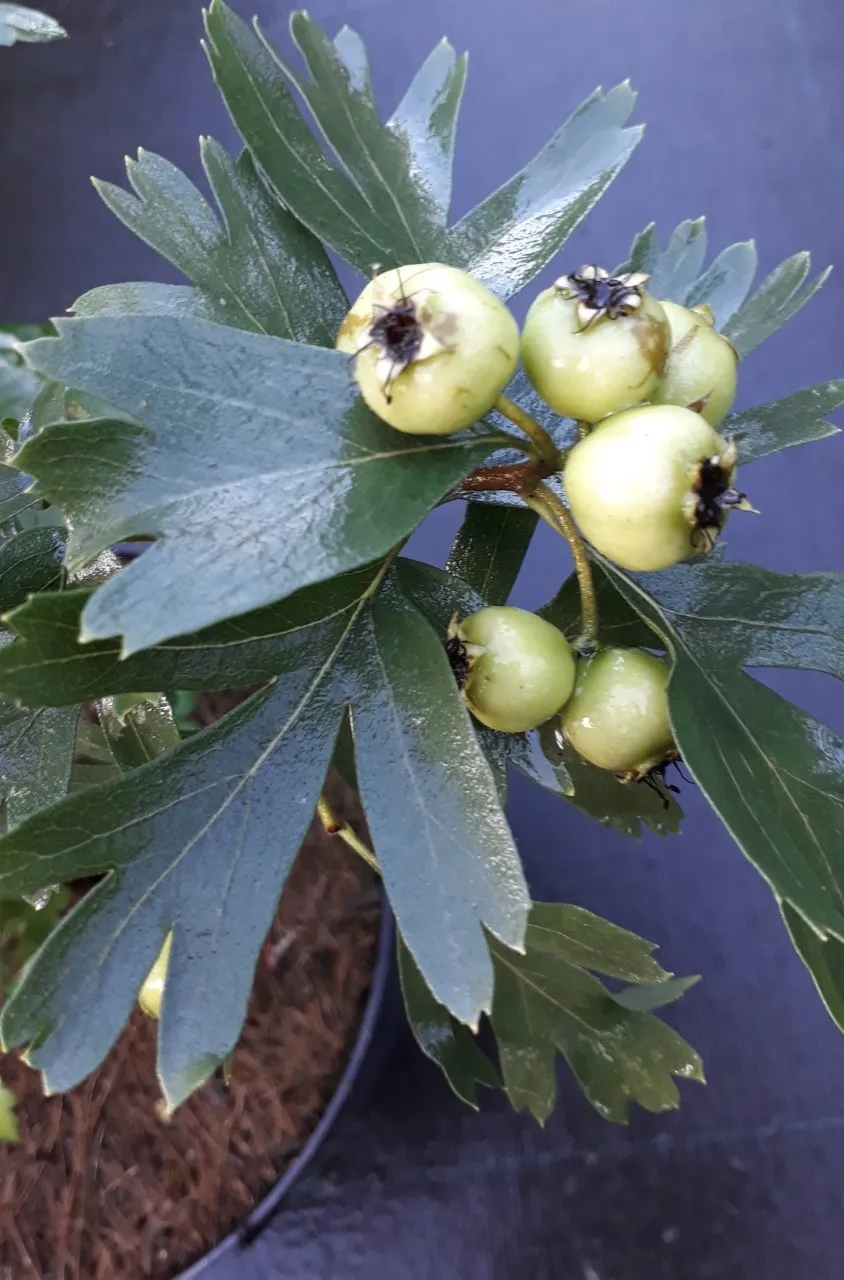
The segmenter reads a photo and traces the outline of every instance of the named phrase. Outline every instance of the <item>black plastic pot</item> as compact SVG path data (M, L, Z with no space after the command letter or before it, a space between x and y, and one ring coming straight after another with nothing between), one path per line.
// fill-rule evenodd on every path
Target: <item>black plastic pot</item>
M375 969L356 1041L340 1081L316 1127L298 1154L269 1192L240 1226L227 1236L207 1254L179 1275L178 1280L196 1280L200 1277L207 1278L225 1261L235 1267L237 1255L245 1254L274 1216L293 1187L306 1174L345 1108L364 1099L380 1070L386 1049L390 1044L389 1025L395 1020L382 1016L395 988L395 926L386 897L383 893Z

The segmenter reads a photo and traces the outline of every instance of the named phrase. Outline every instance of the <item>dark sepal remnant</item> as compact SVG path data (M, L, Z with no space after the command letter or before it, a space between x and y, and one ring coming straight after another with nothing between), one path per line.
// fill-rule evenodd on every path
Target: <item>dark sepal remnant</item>
M644 273L626 273L613 277L604 269L594 265L584 265L579 273L561 277L554 284L566 297L578 300L578 317L582 330L606 316L613 321L631 314L642 305L642 287L649 277Z
M450 635L445 642L445 651L457 684L461 690L464 686L469 675L470 661L466 646L457 635Z
M702 460L699 465L697 478L694 485L695 499L692 539L692 544L697 550L711 551L725 523L729 508L753 511L745 494L731 487L735 472L734 466L717 457Z
M667 781L667 772L671 767L675 768L682 781L689 785L693 785L693 780L685 775L681 767L682 759L678 756L670 760L665 761L657 765L638 780L654 792L661 800L666 811L670 806L670 797L665 793L680 794L681 789L677 784Z

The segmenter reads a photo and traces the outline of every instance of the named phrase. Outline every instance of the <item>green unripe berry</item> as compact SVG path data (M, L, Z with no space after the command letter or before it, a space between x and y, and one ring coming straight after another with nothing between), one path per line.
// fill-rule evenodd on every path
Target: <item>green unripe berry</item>
M566 639L560 630L534 613L509 606L491 606L468 617L457 627L457 636L468 664L468 672L463 683L463 695L469 709L478 720L496 731L518 733L537 727L559 712L572 693L576 673L574 656Z
M669 348L669 327L662 305L647 292L640 292L641 303L629 314L599 316L584 327L582 304L555 285L541 293L530 307L522 333L521 356L526 373L539 395L560 415L591 423L650 398L663 371Z
M566 737L581 757L596 766L631 779L644 777L656 766L676 757L668 710L667 690L670 668L667 661L644 650L607 647L579 663L575 691L563 713L563 726Z
M731 408L735 398L737 386L737 355L730 342L714 329L709 309L691 310L669 301L663 301L662 305L670 326L671 344L663 375L651 397L653 403L692 407L714 427L719 426Z
M355 374L363 399L379 417L398 430L412 434L450 434L469 426L489 411L517 368L519 347L518 325L506 306L475 279L459 269L433 263L409 265L382 273L367 285L346 317L337 336L336 349L356 355Z
M160 1018L161 1006L163 997L172 942L172 933L169 933L153 966L143 984L139 993L138 1002L143 1012L149 1017L156 1020Z
M736 454L734 445L720 437L703 417L687 409L670 406L643 406L615 415L599 425L570 451L564 473L564 490L577 525L596 550L626 569L641 571L663 569L699 552L711 550L731 506L749 506L733 488Z

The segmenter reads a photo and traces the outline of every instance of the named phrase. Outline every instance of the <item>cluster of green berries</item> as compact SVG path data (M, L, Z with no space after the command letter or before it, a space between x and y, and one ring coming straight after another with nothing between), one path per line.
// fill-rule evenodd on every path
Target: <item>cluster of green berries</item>
M538 615L512 606L490 606L450 626L446 647L469 710L480 722L500 732L524 732L559 716L565 737L583 759L628 781L640 781L676 757L669 719L667 689L670 670L667 660L642 649L603 646L587 656L577 657L560 629Z
M419 264L378 274L359 296L340 329L336 347L355 356L356 377L364 400L385 422L405 433L449 434L469 426L492 409L520 361L537 391L554 411L582 423L585 437L569 452L563 479L567 501L578 526L595 549L628 570L643 571L665 568L693 554L710 551L732 508L748 504L735 487L736 450L716 429L729 411L736 393L737 355L728 340L716 331L708 307L688 309L645 292L646 274L626 272L615 277L594 265L558 280L534 300L521 333L508 308L465 272L439 264Z
M557 414L578 421L581 438L567 454L562 477L567 503L581 532L596 551L630 571L656 571L712 549L731 509L749 505L735 487L736 449L716 431L733 405L737 381L737 354L728 340L716 331L709 307L688 308L649 295L644 273L611 274L593 265L559 279L532 303L522 331L505 305L466 272L440 264L417 264L377 274L360 295L339 330L337 348L354 356L359 391L372 411L400 432L448 435L469 426L492 409L521 361L534 388ZM676 757L667 711L668 661L642 649L604 648L577 658L560 630L536 615L510 607L492 607L452 624L445 645L468 708L481 723L501 732L523 732L560 715L565 736L584 759L625 779L642 779Z

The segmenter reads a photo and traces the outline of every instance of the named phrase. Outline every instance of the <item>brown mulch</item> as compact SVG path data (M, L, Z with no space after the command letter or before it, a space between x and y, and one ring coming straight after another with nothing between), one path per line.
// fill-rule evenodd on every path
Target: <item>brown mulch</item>
M43 1098L39 1076L10 1054L0 1058L0 1076L17 1096L22 1142L14 1146L0 1145L0 1279L11 1280L166 1280L206 1252L249 1213L311 1134L339 1080L355 1038L375 962L380 899L375 877L360 860L314 825L295 864L259 962L247 1020L234 1060L230 1086L212 1078L166 1122L158 1114L159 1093L154 1068L156 1026L137 1011L104 1065L82 1085L63 1097ZM347 795L332 790L332 798L353 822L358 818Z

